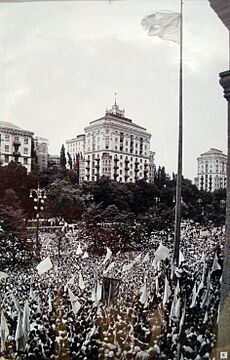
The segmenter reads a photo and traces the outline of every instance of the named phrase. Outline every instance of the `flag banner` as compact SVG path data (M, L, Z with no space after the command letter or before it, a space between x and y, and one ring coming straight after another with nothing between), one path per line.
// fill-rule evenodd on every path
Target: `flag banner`
M89 256L87 252L85 251L82 257L82 259L87 259Z
M17 325L15 335L16 349L19 350L19 349L24 347L24 335L22 323L22 315L20 310L18 313Z
M133 263L135 263L140 262L142 254L139 254L138 257L137 255L133 261Z
M158 262L162 260L164 260L169 257L170 251L168 248L161 243L155 253L155 258L157 263Z
M176 42L178 45L180 41L180 15L181 14L170 11L168 11L164 10L166 11L160 11L149 15L144 17L141 21L141 24L146 31L147 29L149 37L150 36L157 36L162 39L171 41Z
M100 282L98 281L97 280L96 295L96 300L97 302L101 301L102 295L102 286Z
M128 270L132 269L134 264L133 263L129 263L131 264L123 265L122 272L128 271Z
M215 252L215 254L214 258L211 272L214 272L218 270L221 270L221 267L218 262L217 254Z
M69 295L72 308L74 314L76 315L79 311L81 307L81 305L79 301L78 300L78 299L68 287L68 289Z
M147 291L147 285L145 281L144 285L141 290L140 302L145 306L147 305L148 296Z
M19 303L16 298L14 294L11 293L10 296L14 304L16 310L19 311L20 311L20 308Z
M118 297L119 292L120 280L106 277L103 277L102 290L102 300L105 304L106 301L108 304L116 302Z
M40 275L47 272L48 271L53 267L53 265L49 257L48 257L42 261L38 264L36 268L38 272L39 276Z
M185 261L185 259L183 254L180 249L179 254L179 265L180 267L181 263Z
M82 251L80 243L79 242L77 250L76 255L82 255L83 253L83 251Z
M163 299L163 306L165 306L168 301L170 296L171 296L171 291L168 279L167 280L167 276L165 276L165 285Z
M147 253L142 261L142 263L148 262L150 259L149 253Z
M79 286L81 290L84 290L85 289L85 285L83 279L83 277L80 271L79 273Z
M74 285L75 279L75 275L73 275L68 281L65 286L64 288L64 292L65 290L66 292L68 285Z
M112 254L111 250L107 247L107 250L106 255L104 259L102 264L105 265L107 261L108 261Z
M1 312L1 328L0 326L1 330L1 351L5 351L6 349L5 344L9 335L9 327L8 327L4 313L3 309Z
M52 302L51 294L49 291L48 298L48 312L51 313L53 309Z
M22 321L22 326L24 337L24 341L27 342L30 330L30 310L28 300L26 300L24 306Z
M8 277L8 274L4 272L0 271L0 280L5 279Z
M113 268L114 268L115 264L113 261L105 270L103 273L104 274L106 274L108 272Z
M190 308L192 308L196 306L196 301L198 293L198 290L196 288L196 284L195 282L192 292L192 299L191 303Z

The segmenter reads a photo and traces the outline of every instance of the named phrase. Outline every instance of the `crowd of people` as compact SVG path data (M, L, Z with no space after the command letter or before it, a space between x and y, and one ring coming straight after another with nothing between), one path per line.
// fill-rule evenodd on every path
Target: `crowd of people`
M166 231L153 232L146 246L146 239L142 250L115 253L112 248L103 249L103 257L91 251L91 245L80 229L70 228L62 239L61 251L57 251L57 234L45 233L40 234L41 249L40 260L49 259L53 267L41 274L36 267L37 263L27 268L0 269L5 276L0 277L1 343L1 359L30 360L43 360L50 359L60 360L133 359L137 360L164 359L168 360L181 359L213 359L212 351L215 346L219 307L221 276L223 257L224 231L211 225L205 228L190 221L182 222L179 264L172 267L172 258L173 238L171 233ZM109 289L105 288L105 279L109 285Z

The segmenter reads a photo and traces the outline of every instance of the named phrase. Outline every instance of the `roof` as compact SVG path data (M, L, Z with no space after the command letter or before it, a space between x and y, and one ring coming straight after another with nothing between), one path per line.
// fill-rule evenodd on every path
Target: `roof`
M213 154L219 155L228 156L224 154L223 151L220 150L215 148L210 148L210 150L208 150L208 151L201 154L201 156L206 155L215 155Z
M28 130L23 129L16 125L10 122L0 121L0 127L2 127L10 129L24 132L28 132L32 134L33 134L33 132Z

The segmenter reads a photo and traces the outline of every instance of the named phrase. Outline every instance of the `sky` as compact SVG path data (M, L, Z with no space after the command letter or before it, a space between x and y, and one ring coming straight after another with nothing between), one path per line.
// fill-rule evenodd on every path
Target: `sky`
M152 134L151 143L151 150L155 151L156 166L164 165L169 174L177 171L178 87L178 74L179 48L177 44L154 37L150 37L140 24L143 17L160 10L179 11L179 0L110 0L98 1L65 1L10 3L0 3L0 120L11 122L49 140L49 153L58 155L63 142L83 132L89 122L103 116L106 108L110 108L114 102L114 93L117 92L117 102L121 108L125 108L125 115L136 123L144 127ZM229 69L228 60L229 47L228 32L206 0L184 0L184 125L183 172L185 177L193 179L197 172L197 156L213 147L227 152L227 106L219 80L219 72Z

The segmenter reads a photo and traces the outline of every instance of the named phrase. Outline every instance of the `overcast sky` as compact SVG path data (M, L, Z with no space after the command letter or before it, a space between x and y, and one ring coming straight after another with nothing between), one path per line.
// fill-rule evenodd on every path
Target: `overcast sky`
M23 3L0 3L0 120L9 121L23 128L33 131L36 135L48 138L50 142L50 153L59 154L62 143L82 132L89 122L104 115L106 107L110 107L114 101L114 92L118 94L117 101L121 108L125 108L126 116L144 127L152 134L151 149L156 152L156 165L165 165L167 173L176 172L178 108L178 64L179 48L176 44L153 37L149 37L140 24L141 18L158 10L166 10L179 11L179 0L141 0L109 1L70 1ZM184 38L184 159L183 163L185 176L193 179L197 171L197 157L212 146L226 152L227 109L218 77L219 72L228 70L228 32L206 0L184 0L185 29Z

